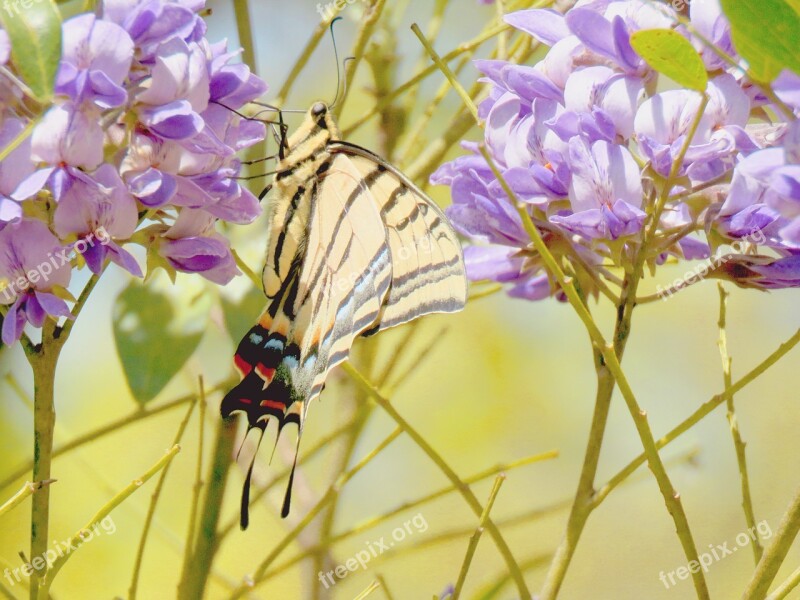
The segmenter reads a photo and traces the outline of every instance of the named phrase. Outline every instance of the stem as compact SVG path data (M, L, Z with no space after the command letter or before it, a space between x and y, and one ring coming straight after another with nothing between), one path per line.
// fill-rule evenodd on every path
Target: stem
M599 351L595 350L595 361L597 377L597 390L593 417L583 464L575 497L571 507L565 534L554 555L541 592L541 599L555 598L562 584L587 520L593 509L592 500L594 493L594 484L612 396L615 385L615 381L605 366Z
M248 0L233 0L234 10L236 21L239 44L242 48L242 61L247 65L256 73L257 69L254 45L251 27L252 23L249 12Z
M540 595L544 599L556 597L560 589L586 523L590 514L598 506L594 503L596 475L612 397L615 386L615 380L606 364L601 349L595 346L594 353L597 388L594 413L577 491L570 512L564 537L556 551ZM633 306L630 299L635 298L639 280L626 278L618 307L614 336L617 360L621 362L630 332Z
M742 496L742 505L748 530L754 531L756 524L751 495L745 451L746 445L741 436L735 411L733 394L726 395L727 415L735 450L740 475ZM727 314L727 299L729 295L722 284L718 282L718 287L720 298L720 308L718 324L719 332L719 339L718 343L723 371L723 381L726 390L732 386L731 365L732 361L727 349L726 318ZM756 566L763 555L763 548L760 539L756 537L751 544Z
M34 456L32 477L34 481L43 481L51 479L51 470L55 421L54 393L56 366L60 348L51 343L46 326L42 333L43 341L41 349L30 358L34 381ZM48 485L32 497L30 558L45 556L49 543L49 506L50 494ZM43 572L34 571L30 589L30 599L47 598L46 588L43 589L43 582L47 576L47 566ZM40 596L41 590L45 593Z
M483 514L483 508L480 502L468 486L430 445L396 410L386 398L348 362L342 365L342 369L370 394L373 398L383 409L412 439L421 450L432 460L459 491L478 518ZM513 554L499 530L490 518L486 525L514 580L521 598L527 600L532 597L519 567Z
M463 586L478 544L501 486L505 479L505 475L501 473L496 478L488 500L483 512L480 518L478 527L473 534L470 539L465 557L455 586L454 592L452 596L452 600L458 600L462 593Z
M202 599L214 556L219 546L217 530L229 470L232 463L232 457L236 434L237 418L233 417L219 421L212 462L208 479L209 483L206 490L198 538L194 549L186 548L186 552L191 552L191 558L185 565L178 588L178 600L195 600Z
M380 573L376 574L376 579L380 585L386 599L387 600L395 600L393 595L387 585L385 580Z
M200 389L200 405L198 435L198 454L195 472L195 481L192 492L192 498L189 515L189 522L185 546L183 567L182 572L188 571L189 567L188 563L191 558L191 554L188 550L193 547L196 537L196 531L199 505L201 492L204 484L202 477L203 458L205 441L206 399L205 395L203 378L201 375L199 379ZM218 532L218 536L221 540L222 534Z
M756 570L743 595L743 600L763 600L766 596L770 586L790 549L800 529L800 489L798 489L780 523L773 540L766 548L762 557L757 566Z
M729 388L704 403L690 416L656 442L657 449L661 449L679 437L708 415L716 408L724 402L726 397L740 391L759 377L784 356L800 342L800 329L793 336L783 343L771 354L748 373ZM594 504L600 504L610 492L621 483L646 461L646 455L642 453L619 472L596 493Z
M788 594L800 584L800 567L792 573L789 578L785 581L771 594L767 598L767 600L782 600L788 596Z
M641 408L636 399L629 384L622 371L612 347L603 354L613 374L632 417L644 449L648 464L655 478L668 510L673 520L679 540L689 563L695 561L699 562L698 554L685 511L680 499L680 495L674 488L659 454L657 445L648 422L646 411ZM692 572L692 577L698 598L708 600L709 594L703 571Z

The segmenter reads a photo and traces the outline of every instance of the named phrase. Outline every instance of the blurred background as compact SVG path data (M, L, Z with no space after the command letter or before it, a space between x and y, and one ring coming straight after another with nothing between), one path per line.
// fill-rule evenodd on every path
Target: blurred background
M569 306L553 301L527 303L498 294L472 301L461 314L423 318L409 340L407 327L384 333L356 347L355 365L376 374L399 352L398 373L403 375L392 395L393 404L463 478L543 451L558 450L559 458L509 470L492 513L519 561L531 563L525 575L531 590L539 590L552 552L560 541L580 470L594 402L594 375L588 336ZM115 300L130 282L118 269L110 269L95 291L64 352L57 375L57 447L116 420L196 391L201 373L209 389L230 376L234 342L258 316L261 300L244 277L220 291L181 275L172 294L196 309L200 294L208 304L196 328L203 341L182 370L144 409L132 396L114 341ZM380 575L395 599L429 598L455 583L476 518L459 495L452 493L336 542L326 565L341 564L414 518L425 523L378 557L325 590L310 559L284 570L253 590L250 598L354 598ZM669 516L650 472L642 468L611 494L591 516L564 584L561 598L667 599L694 597L690 579L666 589L658 575L686 564ZM723 388L717 343L718 291L707 282L638 309L623 366L658 438ZM55 460L50 536L61 541L82 527L103 504L151 466L169 448L186 410L186 404L122 427ZM736 397L737 415L747 449L756 520L773 533L798 483L800 374L796 350ZM686 508L699 551L725 543L734 548L736 535L746 531L735 455L724 407L720 408L661 452ZM299 469L291 516L280 520L284 481L251 508L251 527L244 533L236 525L222 538L205 597L226 599L312 507L341 472L346 443L340 437ZM402 435L343 487L331 530L334 535L448 485L448 481L414 443ZM52 593L56 599L126 597L142 525L155 481L151 481L112 513L116 530L81 547L59 574ZM198 454L198 413L194 413L164 488L142 565L139 598L172 598L180 575ZM735 381L800 327L797 295L789 290L771 294L731 289L727 326ZM316 1L250 2L258 71L276 93L320 20ZM32 394L30 370L18 346L0 353L0 479L9 483L0 493L6 499L26 478L7 479L32 457L32 413L12 383ZM351 418L365 401L346 377L337 371L307 420L300 455ZM336 65L329 38L324 38L284 104L301 110L317 99L332 100L336 89ZM622 398L615 396L597 480L603 483L642 451ZM495 9L472 0L451 0L434 46L442 53L475 36L496 16ZM420 0L396 3L397 86L418 70L422 50L409 24L429 22L433 3ZM513 585L489 592L507 571L490 537L483 535L466 582L466 598L516 598ZM710 566L707 578L714 598L738 597L753 569L751 548L743 547ZM21 566L19 551L28 551L29 505L0 520L0 568ZM245 262L259 271L264 249L264 220L227 231ZM395 426L383 411L376 407L351 449L350 467L369 453ZM345 130L373 107L368 69L361 65L339 123ZM285 431L272 465L266 465L274 432L269 431L256 466L256 483L269 481L292 455L295 439L294 429ZM221 524L237 524L241 486L252 446L229 473ZM237 41L233 3L210 1L209 39ZM357 0L343 9L336 35L342 57L350 53L364 4ZM404 157L407 165L439 134L461 102L449 93L420 144ZM218 421L219 393L209 394L205 417L204 474L207 470ZM276 566L319 543L319 518L276 560ZM437 71L421 85L411 123L444 80ZM645 286L646 293L683 275L687 266L665 266ZM373 119L349 140L378 150L377 121ZM614 322L613 310L604 303L592 309L607 333ZM783 581L800 561L800 550L793 550L775 581ZM482 503L492 486L492 477L472 486ZM429 188L442 207L450 202L446 188ZM479 75L468 65L460 79L470 85ZM301 116L287 115L290 130ZM22 583L11 589L23 598ZM479 138L475 129L465 139Z

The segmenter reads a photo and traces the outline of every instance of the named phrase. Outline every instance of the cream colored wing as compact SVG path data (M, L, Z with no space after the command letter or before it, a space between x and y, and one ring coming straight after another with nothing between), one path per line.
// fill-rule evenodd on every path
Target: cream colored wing
M467 285L461 247L456 234L439 207L405 176L378 156L363 148L345 142L338 141L330 143L328 148L334 155L348 157L361 176L369 193L379 210L385 227L392 261L392 283L378 323L370 333L404 323L425 314L441 312L457 312L465 306L467 291Z

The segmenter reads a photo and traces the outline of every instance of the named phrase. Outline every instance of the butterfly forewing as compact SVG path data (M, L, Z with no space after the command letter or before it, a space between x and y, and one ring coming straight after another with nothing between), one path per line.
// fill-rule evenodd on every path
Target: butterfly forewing
M374 154L360 147L340 142L329 145L332 153L349 157L356 169L360 172L368 192L380 210L392 258L392 285L375 330L382 330L430 313L460 311L465 304L467 291L461 247L455 233L438 207L407 178Z

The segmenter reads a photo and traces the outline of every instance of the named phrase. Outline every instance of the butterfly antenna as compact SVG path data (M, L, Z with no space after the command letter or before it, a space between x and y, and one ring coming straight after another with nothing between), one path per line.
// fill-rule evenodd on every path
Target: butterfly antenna
M241 502L240 523L240 527L242 531L246 530L249 524L249 500L252 475L256 458L266 430L266 423L263 425L258 425L250 428L257 428L261 430L261 434L255 451L251 460L243 486Z
M333 101L328 105L331 110L336 104L339 98L339 94L341 85L341 72L338 55L338 51L334 31L334 24L338 21L342 19L342 17L338 16L331 21L329 28L331 36L333 47L337 70L337 75L336 92Z
M298 427L298 435L294 458L286 491L283 505L281 513L282 518L286 518L290 511L291 498L294 478L298 459L300 442L301 439L302 429Z

